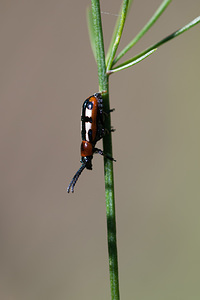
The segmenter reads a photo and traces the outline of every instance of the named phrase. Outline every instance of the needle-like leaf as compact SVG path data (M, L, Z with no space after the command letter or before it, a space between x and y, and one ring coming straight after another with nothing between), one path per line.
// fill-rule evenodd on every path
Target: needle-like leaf
M155 44L151 46L136 56L126 61L108 72L108 74L111 74L120 70L122 70L135 64L139 62L144 59L150 55L159 47L165 43L178 36L184 32L188 30L197 24L200 23L200 16L198 16L198 17L180 29L169 35Z
M110 49L107 64L107 70L110 70L112 66L115 55L119 44L124 26L125 21L127 14L129 2L129 0L123 0L121 12L119 19L117 23L117 28L115 29L115 33L114 37L112 41L112 46Z
M114 58L113 65L114 65L118 62L121 57L122 57L136 44L142 37L153 25L161 15L170 3L173 0L164 0L160 6L156 11L154 14L147 23L142 29L130 43L119 53L115 59Z
M89 35L90 41L91 46L94 57L97 62L96 50L95 41L95 36L94 29L93 20L92 11L91 7L88 7L87 10L87 22Z
M106 65L108 65L108 61L111 55L114 43L116 39L117 33L118 35L118 30L120 22L122 9L123 8L122 5L121 5L119 13L115 26L111 40L106 56ZM127 11L127 15L129 13L133 0L129 0Z
M140 55L140 54L132 59L129 59L131 60L124 62L126 63L123 63L110 71L108 71L108 74L111 74L118 71L125 69L134 65L138 63L146 58L152 54L157 50L157 48L152 50L151 50L148 52L142 55Z

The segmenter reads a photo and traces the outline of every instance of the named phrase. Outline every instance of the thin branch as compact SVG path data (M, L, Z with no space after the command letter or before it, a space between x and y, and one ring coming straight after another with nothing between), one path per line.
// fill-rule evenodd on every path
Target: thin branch
M93 23L92 10L90 6L88 9L87 7L87 20L88 30L90 41L91 46L94 57L97 62L96 48L95 41L95 36Z
M108 65L108 61L111 55L111 54L113 47L114 43L116 39L117 34L119 26L121 14L122 9L122 5L121 5L119 14L118 15L118 16L115 26L111 40L106 56L106 65ZM129 2L127 10L127 16L129 12L132 4L133 0L129 0Z
M111 67L117 50L121 37L124 26L125 21L127 13L129 2L129 0L123 0L122 8L119 20L117 24L117 29L116 29L114 38L109 51L109 55L107 65L107 70L110 70Z
M143 55L138 55L137 59L135 56L132 60L129 60L128 63L126 62L120 65L108 72L108 74L112 74L113 73L130 67L138 63L146 58L152 54L157 50L157 49L158 48L154 49L148 52Z
M164 0L160 6L156 11L154 14L148 22L137 35L126 47L122 50L114 60L113 63L114 66L119 60L121 58L139 41L142 37L153 25L161 15L170 3L173 0Z
M145 50L136 56L130 59L119 65L115 68L111 70L110 70L109 74L113 73L135 64L134 61L138 61L136 63L140 61L154 52L155 50L156 49L167 42L178 36L191 28L197 24L200 23L200 16L198 16L198 17L180 29L171 34Z
M104 167L105 189L106 204L107 226L107 235L108 245L109 263L110 277L111 299L114 300L120 300L119 289L118 268L117 247L116 228L115 207L114 184L113 161L104 156ZM109 111L110 107L109 103L108 82L108 76L106 73L105 57L104 50L103 34L102 29L100 7L99 0L91 0L92 4L92 10L95 39L97 61L98 71L99 85L99 89L102 93L104 111ZM110 157L112 157L112 144L111 133L105 135L103 139L103 147L104 153ZM110 114L109 114L105 121L105 127L110 133L111 131L111 125Z

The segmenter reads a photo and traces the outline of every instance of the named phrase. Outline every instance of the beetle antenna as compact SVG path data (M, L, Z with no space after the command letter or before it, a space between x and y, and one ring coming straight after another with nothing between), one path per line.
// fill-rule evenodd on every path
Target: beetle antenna
M85 169L86 165L84 164L81 165L81 166L74 176L69 185L67 189L68 194L70 192L70 188L72 193L74 192L74 187L79 177L84 169Z

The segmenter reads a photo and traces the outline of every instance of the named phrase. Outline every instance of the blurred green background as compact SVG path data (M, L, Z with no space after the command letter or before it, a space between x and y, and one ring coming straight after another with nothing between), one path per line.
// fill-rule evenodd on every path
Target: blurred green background
M102 157L95 155L93 162L93 171L84 171L77 184L74 194L66 194L66 188L80 164L80 117L81 105L86 98L98 90L97 70L90 47L86 22L86 9L91 1L47 0L12 1L0 0L0 34L1 48L0 97L1 101L0 120L1 157L0 234L0 299L4 300L71 300L110 299L103 172ZM115 180L119 263L121 299L176 300L200 299L200 220L199 216L200 204L200 103L199 99L200 89L200 24L163 46L150 57L136 66L110 76L111 107L115 108L112 118L112 124L116 130L113 136L113 154L117 161L114 166ZM139 44L126 55L127 59L189 22L200 14L200 0L178 0L172 2L166 11ZM135 0L126 24L120 49L128 43L149 19L162 1L158 0L144 1ZM121 1L103 0L101 6L106 48L109 42Z

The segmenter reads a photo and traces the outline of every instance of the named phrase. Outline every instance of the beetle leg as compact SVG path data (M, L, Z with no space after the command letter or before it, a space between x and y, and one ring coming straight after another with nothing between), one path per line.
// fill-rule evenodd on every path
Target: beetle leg
M115 161L116 163L116 160L110 156L106 154L104 154L104 153L101 149L95 148L94 149L94 153L97 153L103 156L112 161Z
M112 109L111 109L107 111L103 111L103 115L106 117L108 117L108 116L111 112L115 111L115 108L114 108Z
M112 132L115 132L117 130L113 128L112 129L112 125L110 130L106 129L103 129L102 132L102 136L104 136Z
M117 130L113 128L113 126L111 126L110 132L115 132Z
M111 109L106 113L110 113L116 110L115 109L115 108Z

